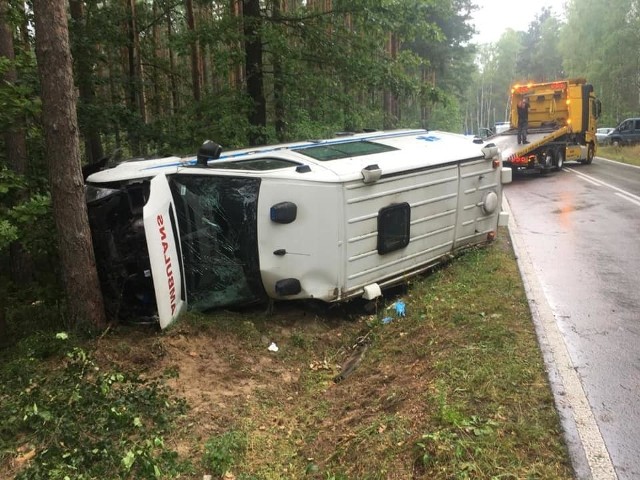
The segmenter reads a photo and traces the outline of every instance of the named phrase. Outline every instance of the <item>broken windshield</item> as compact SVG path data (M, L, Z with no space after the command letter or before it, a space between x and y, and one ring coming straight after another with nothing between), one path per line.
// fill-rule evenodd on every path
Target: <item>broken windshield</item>
M178 219L188 306L199 311L235 304L247 304L261 299L264 295L260 279L257 239L257 202L260 180L255 178L239 178L224 176L196 175L175 175L169 179Z

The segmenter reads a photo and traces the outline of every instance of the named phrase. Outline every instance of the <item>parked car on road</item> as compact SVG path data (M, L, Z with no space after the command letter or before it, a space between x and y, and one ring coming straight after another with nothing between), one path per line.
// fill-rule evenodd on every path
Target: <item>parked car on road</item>
M613 132L614 128L612 127L601 127L596 130L596 138L598 143L601 144L607 144L609 143L609 139L608 137L611 132Z
M620 123L608 136L607 143L614 145L630 145L640 143L640 118L629 118Z

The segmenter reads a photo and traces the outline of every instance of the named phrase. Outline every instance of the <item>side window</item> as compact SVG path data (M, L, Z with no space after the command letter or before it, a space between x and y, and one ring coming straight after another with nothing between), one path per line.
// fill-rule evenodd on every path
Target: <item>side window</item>
M385 254L405 247L409 243L410 237L410 219L411 209L409 204L405 202L404 203L394 204L380 209L378 213L378 230L377 249L379 254Z
M628 130L630 126L629 121L624 121L620 126L619 130L620 132L624 132Z
M634 120L634 125L635 123L634 128L636 130L640 130L640 119L636 119L638 120Z

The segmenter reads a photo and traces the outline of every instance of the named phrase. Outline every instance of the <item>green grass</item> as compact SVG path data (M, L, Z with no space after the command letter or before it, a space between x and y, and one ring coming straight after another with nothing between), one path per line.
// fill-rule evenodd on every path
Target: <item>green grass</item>
M115 370L103 371L94 361L90 353L63 333L49 336L43 333L38 333L18 343L10 353L4 351L0 395L0 416L3 420L0 430L0 457L5 463L12 460L20 464L22 459L33 456L34 460L26 463L26 468L18 471L16 478L31 479L149 478L172 475L178 472L191 470L189 463L179 459L176 453L165 447L164 436L168 433L175 418L184 412L185 405L179 398L172 396L166 387L159 383L143 381L138 375Z
M601 144L598 148L597 155L609 159L633 165L640 166L640 145L630 146L603 146Z
M202 478L203 474L240 479L491 479L496 478L571 479L572 473L518 270L504 230L495 242L485 248L474 249L390 294L369 315L345 305L325 311L280 304L271 318L260 310L191 316L165 333L120 327L96 342L81 342L44 333L22 341L2 353L0 372L0 418L7 419L0 428L0 478L10 474L22 478ZM363 336L369 345L352 374L337 384L332 381ZM406 316L397 315L393 302L401 299L406 304ZM265 348L274 339L281 349L276 355Z

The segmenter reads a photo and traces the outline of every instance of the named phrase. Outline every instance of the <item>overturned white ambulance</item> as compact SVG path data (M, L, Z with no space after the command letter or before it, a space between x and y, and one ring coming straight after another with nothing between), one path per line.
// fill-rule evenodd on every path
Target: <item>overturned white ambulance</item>
M187 308L198 310L276 299L317 299L331 303L355 297L376 298L383 289L431 267L460 249L492 240L505 218L501 210L502 184L511 181L511 169L502 168L495 146L476 144L462 135L422 130L401 130L355 134L328 139L225 152L212 142L206 142L197 157L135 160L108 166L86 177L87 200L98 269L109 312L120 317L156 318L164 329Z

